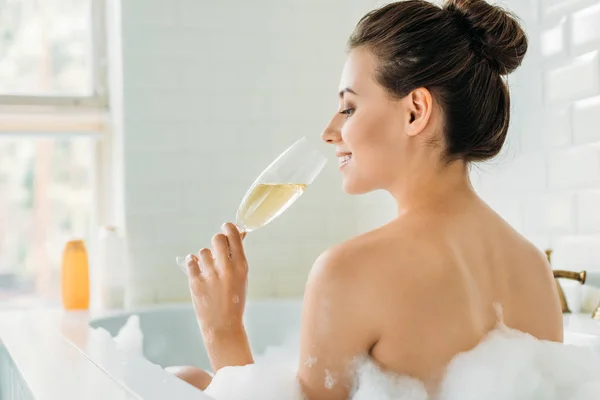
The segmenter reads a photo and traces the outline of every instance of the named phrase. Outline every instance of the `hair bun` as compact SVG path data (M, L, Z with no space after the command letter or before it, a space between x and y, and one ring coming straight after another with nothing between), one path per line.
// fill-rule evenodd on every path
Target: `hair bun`
M507 75L519 67L527 51L528 41L525 33L515 15L498 6L492 5L483 0L448 0L443 4L443 9L450 13L460 25L465 34L469 36L476 50L502 75Z

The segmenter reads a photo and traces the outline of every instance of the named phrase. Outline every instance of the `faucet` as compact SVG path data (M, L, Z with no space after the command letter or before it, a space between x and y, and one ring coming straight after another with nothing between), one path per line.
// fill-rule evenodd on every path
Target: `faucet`
M585 284L586 278L586 271L577 272L561 270L553 270L553 275L555 279L562 310L563 313L569 313L571 312L568 306L564 292L557 278L562 278L566 279L575 280L581 284ZM599 304L598 310L600 310L600 306Z
M587 272L585 271L578 272L562 270L553 270L553 274L557 288L563 314L564 313L569 313L571 312L568 306L564 292L560 284L559 283L558 278L570 279L577 281L581 284L585 284L587 276ZM548 262L551 264L551 260L552 250L548 249L545 251Z
M553 274L557 287L562 310L563 313L569 313L571 312L568 306L564 292L558 281L558 278L563 278L577 281L582 285L586 283L586 281L590 280L596 284L593 286L598 286L600 274L593 272L590 274L584 270L580 272L561 270L553 270ZM591 316L592 319L600 321L600 302L595 309ZM551 258L552 250L548 248L545 252L549 263L551 264Z

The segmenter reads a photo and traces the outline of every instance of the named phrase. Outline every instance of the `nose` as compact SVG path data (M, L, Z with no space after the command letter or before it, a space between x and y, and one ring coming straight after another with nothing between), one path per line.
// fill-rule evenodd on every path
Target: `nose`
M344 117L337 112L331 119L325 128L321 136L323 141L327 143L332 144L338 143L342 141L341 133L342 121L342 117Z

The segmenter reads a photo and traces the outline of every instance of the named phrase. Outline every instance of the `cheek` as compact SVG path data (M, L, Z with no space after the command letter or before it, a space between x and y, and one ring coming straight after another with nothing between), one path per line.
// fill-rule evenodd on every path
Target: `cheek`
M357 134L358 130L355 123L350 119L345 121L344 122L341 129L341 137L343 142L348 145L351 146L354 141Z
M356 115L348 119L342 128L341 133L343 141L348 145L350 151L359 155L365 156L369 150L377 149L381 150L386 147L392 144L394 137L392 133L392 125L386 120L385 115L379 115L372 112L370 116Z
M368 138L372 136L373 126L372 122L370 120L360 116L359 114L351 117L345 121L341 131L342 139L351 148L350 150L354 152L353 147L364 146L365 143L368 143ZM354 150L359 151L359 147Z

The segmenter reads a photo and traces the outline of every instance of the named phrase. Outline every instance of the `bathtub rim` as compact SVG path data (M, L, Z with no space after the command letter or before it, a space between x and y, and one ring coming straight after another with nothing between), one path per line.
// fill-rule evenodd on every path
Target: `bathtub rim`
M162 311L186 309L193 310L193 306L191 302L183 301L174 302L152 305L144 305L128 309L108 310L93 310L88 314L90 315L89 322L91 324L98 320L105 318L118 317L122 317L134 314L145 313L161 310ZM275 298L273 299L248 299L245 306L247 310L252 307L271 304L288 304L296 306L300 306L302 302L302 298Z
M175 398L183 400L211 400L212 398L142 357L119 351L114 342L106 340L106 335L88 325L92 315L104 314L104 312L49 310L0 311L0 340L23 377L26 384L36 399L55 398L85 398L89 400L103 400L107 399L124 400L138 399L151 400L162 400L166 398Z

